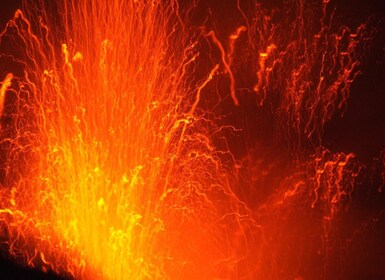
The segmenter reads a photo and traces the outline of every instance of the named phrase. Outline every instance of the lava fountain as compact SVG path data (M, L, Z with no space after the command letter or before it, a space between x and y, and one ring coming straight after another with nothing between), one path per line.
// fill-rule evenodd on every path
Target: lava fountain
M200 17L206 3L198 1L148 0L77 0L24 2L0 34L1 85L0 90L1 129L0 134L1 157L0 224L2 232L2 248L17 263L72 279L312 279L330 275L336 252L340 252L338 221L349 206L364 167L352 153L333 152L323 146L324 125L346 107L351 85L360 73L361 56L370 32L363 23L354 29L343 26L335 27L329 1L291 1L279 8L268 8L252 1L231 1L232 12L239 21L227 30L218 28L214 10ZM240 120L245 118L258 119L254 126Z
M59 19L48 14L54 9L42 1L37 7L25 2L25 11L18 10L2 35L2 41L8 40L19 48L19 53L11 58L23 66L23 77L13 77L10 73L3 83L2 94L11 86L9 93L15 97L10 124L2 129L3 144L7 145L6 168L4 183L2 219L7 228L10 253L32 266L37 266L77 278L133 279L174 277L181 275L191 278L219 271L236 257L230 244L236 241L221 233L225 223L233 222L236 229L242 224L242 206L233 195L224 169L219 160L220 151L214 148L209 137L217 128L206 120L203 113L196 112L202 90L216 74L218 66L214 66L205 78L198 81L189 77L198 53L194 39L186 36L177 1L153 1L77 2L56 2ZM206 255L199 256L196 252L205 249ZM56 26L61 32L54 32Z

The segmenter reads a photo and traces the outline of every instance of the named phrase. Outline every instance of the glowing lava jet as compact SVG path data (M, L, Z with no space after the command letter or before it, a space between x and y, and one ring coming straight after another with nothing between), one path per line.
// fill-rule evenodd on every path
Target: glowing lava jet
M42 1L33 4L26 0L0 34L0 62L8 67L1 75L0 97L2 166L0 216L3 247L18 263L73 279L299 279L327 274L335 246L334 224L339 214L347 207L362 169L352 153L333 153L321 145L324 125L346 105L351 85L359 73L360 59L359 46L367 34L364 24L353 30L346 27L334 28L328 1L309 3L303 0L286 3L281 8L266 8L253 1L232 1L230 10L240 20L227 31L216 27L215 8L201 20L198 12L206 6L197 0L190 3L174 0L70 0ZM253 127L238 121L251 103L252 116L262 120ZM245 139L249 129L254 140Z

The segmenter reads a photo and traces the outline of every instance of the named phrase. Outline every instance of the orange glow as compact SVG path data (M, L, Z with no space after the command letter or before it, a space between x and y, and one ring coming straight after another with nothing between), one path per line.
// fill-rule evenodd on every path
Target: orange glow
M2 83L0 90L0 115L2 115L3 114L5 98L5 95L8 89L10 88L12 79L13 77L12 73L9 73L5 78Z
M275 19L278 9L267 10L255 3L248 9L241 7L242 1L234 1L234 12L241 18L227 32L210 26L211 14L197 24L193 15L201 3L197 1L189 5L179 0L73 0L41 1L34 4L26 0L0 34L1 53L14 64L0 80L0 113L2 117L0 142L5 158L0 193L0 227L4 234L9 255L22 265L76 279L287 279L303 279L304 275L320 275L327 270L334 246L334 227L343 212L347 209L363 168L353 155L324 148L322 137L325 125L337 113L343 114L354 81L360 72L360 56L358 50L367 34L365 24L353 29L343 26L332 30L333 13L328 11L329 1L320 1L315 9L320 19L311 27L309 9L304 0L293 0L287 13ZM272 126L273 139L263 140L269 134L251 121L244 128L238 121L225 119L250 106L257 116L269 112L265 127ZM245 143L237 136L248 134L247 128L256 140Z
M18 123L12 142L7 165L15 167L7 176L6 182L11 192L5 191L2 202L2 219L6 224L10 241L10 253L16 256L22 254L27 264L85 279L135 279L175 277L179 275L193 279L201 275L218 273L239 257L229 245L233 240L220 233L224 223L233 222L234 228L241 227L240 215L242 206L232 193L223 167L209 137L211 128L202 126L204 119L196 110L201 98L201 92L216 74L218 66L214 66L204 79L190 85L188 69L192 67L198 54L195 42L184 33L177 1L153 1L75 2L64 1L58 4L65 15L58 27L65 28L63 36L53 33L49 24L51 17L43 11L42 19L33 23L28 19L34 11L28 2L25 6L26 13L19 10L8 24L6 32L15 32L24 50L25 71L18 94L17 113L14 118ZM2 100L13 76L9 75L4 81L1 92ZM203 257L195 254L204 248L207 254ZM31 114L31 118L24 116L25 107Z

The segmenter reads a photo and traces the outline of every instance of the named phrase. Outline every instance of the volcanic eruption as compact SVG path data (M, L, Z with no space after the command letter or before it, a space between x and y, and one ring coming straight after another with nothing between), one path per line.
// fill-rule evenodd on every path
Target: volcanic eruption
M18 266L56 275L65 279L331 279L379 279L384 276L384 245L385 124L383 88L384 60L384 20L376 2L343 10L346 1L306 0L274 1L230 0L226 1L142 0L42 0L26 1L19 3L1 3L0 7L8 7L9 15L2 15L0 39L0 220L2 257ZM355 136L366 132L369 140ZM11 272L5 268L0 277Z

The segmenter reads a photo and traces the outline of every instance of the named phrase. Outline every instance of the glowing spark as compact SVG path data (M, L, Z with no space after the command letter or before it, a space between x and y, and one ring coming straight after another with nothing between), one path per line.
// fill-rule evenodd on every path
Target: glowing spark
M13 76L13 74L12 73L8 73L5 78L1 83L0 92L0 117L3 113L5 100L7 90L11 87Z

